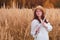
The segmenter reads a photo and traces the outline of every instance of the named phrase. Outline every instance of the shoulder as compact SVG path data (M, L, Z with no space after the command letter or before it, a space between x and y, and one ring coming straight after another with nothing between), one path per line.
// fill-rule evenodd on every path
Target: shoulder
M47 24L50 24L49 20L47 18L46 22L47 20Z
M48 19L45 19L45 22L48 23L49 22Z
M32 20L31 24L35 25L40 23L39 22L37 19L33 19L35 20Z
M40 22L36 19L32 20L32 23L35 23Z
M39 24L39 21L36 19L34 19L33 21L32 19L31 26L35 26Z

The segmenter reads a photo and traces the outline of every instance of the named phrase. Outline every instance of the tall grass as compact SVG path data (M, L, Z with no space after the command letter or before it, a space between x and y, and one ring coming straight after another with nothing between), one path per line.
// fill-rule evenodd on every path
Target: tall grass
M33 18L33 13L32 9L0 9L0 40L33 40L32 36L30 34L30 28L31 26L30 25ZM57 40L57 37L55 36L59 35L60 35L60 34L57 34L60 32L59 28L60 24L60 16L59 12L60 14L60 9L46 9L46 14L47 12L46 16L47 14L47 18L49 21L49 23L50 21L53 27L53 31L51 32L50 33L50 39L55 40ZM58 39L59 39L59 38L58 37Z

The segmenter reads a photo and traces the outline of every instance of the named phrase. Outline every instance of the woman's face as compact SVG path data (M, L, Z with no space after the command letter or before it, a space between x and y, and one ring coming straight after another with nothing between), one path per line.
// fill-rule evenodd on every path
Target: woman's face
M36 10L36 15L39 17L43 16L42 15L42 11L39 9Z

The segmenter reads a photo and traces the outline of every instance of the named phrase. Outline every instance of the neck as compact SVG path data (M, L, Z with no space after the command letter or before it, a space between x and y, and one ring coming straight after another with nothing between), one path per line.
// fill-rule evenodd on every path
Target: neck
M38 17L40 21L41 18L42 17Z
M37 17L40 19L41 19L41 17Z
M42 22L41 16L40 18L39 16L39 20Z

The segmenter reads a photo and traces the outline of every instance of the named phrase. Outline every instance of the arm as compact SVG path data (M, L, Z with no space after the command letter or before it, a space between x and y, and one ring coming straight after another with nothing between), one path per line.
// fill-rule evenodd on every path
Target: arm
M49 23L45 23L45 28L46 26L47 31L52 31L52 25Z
M45 22L41 20L42 25L46 28L47 31L51 31L52 30L52 26L48 21L47 19L47 22L49 23L45 23Z
M39 23L37 20L33 20L35 21L32 21L31 26L31 35L34 37L38 36L37 35L37 31L39 30L37 30L40 24Z

